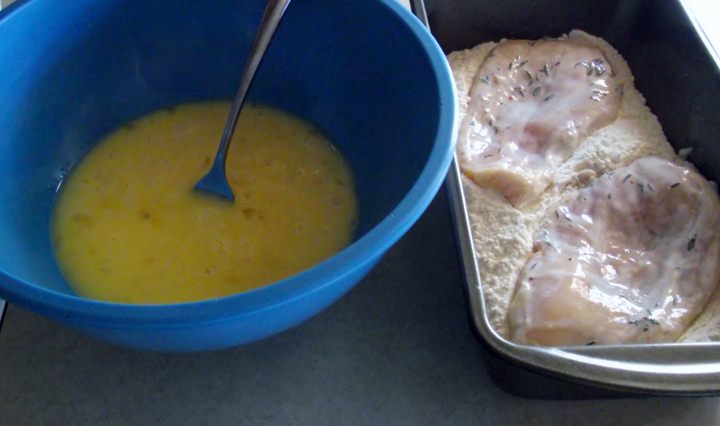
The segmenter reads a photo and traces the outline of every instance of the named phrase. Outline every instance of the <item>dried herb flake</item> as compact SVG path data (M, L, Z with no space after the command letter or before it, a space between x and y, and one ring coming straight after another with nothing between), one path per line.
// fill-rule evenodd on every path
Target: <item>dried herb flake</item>
M548 64L544 64L543 68L540 71L544 73L547 76L549 76L549 68Z

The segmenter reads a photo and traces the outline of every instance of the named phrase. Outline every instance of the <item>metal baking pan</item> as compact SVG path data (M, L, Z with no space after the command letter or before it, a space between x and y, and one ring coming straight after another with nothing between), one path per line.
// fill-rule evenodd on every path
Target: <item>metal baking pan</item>
M484 2L469 0L424 0L432 32L446 53L503 38L537 38L560 35L576 28L607 39L627 60L635 76L636 85L659 120L668 138L675 148L694 147L690 159L708 179L720 182L720 111L720 75L713 59L717 57L693 24L694 20L680 1L671 0L609 0L600 7L595 1L512 0L501 2ZM447 184L462 264L466 279L466 292L472 325L485 351L489 371L495 382L510 393L531 398L564 399L593 398L647 395L720 395L720 343L561 347L544 348L514 344L495 333L486 316L479 272L468 223L468 217L458 168L455 163L449 173ZM418 13L419 0L413 5Z

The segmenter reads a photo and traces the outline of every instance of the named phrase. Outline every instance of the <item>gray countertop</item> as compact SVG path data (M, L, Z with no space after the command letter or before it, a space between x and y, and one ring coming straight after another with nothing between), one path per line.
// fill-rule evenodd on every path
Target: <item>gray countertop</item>
M299 424L314 425L364 424L371 425L407 424L412 425L466 424L521 425L703 425L720 424L719 399L630 399L552 402L518 399L500 390L489 380L479 346L470 330L446 197L443 190L415 227L392 249L368 277L340 301L302 325L277 336L243 347L210 353L170 354L139 352L99 342L31 313L10 305L0 337L0 424L25 425L167 424L176 425Z

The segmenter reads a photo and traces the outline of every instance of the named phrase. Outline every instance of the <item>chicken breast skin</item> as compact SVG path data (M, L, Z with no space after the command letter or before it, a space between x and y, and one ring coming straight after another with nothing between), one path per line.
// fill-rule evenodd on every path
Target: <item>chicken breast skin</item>
M547 213L534 242L533 250L521 272L507 318L511 339L519 343L552 346L665 342L675 341L702 311L720 279L720 204L715 188L690 166L655 157L645 157L603 176L586 187L571 193Z
M564 39L549 39L540 41L510 40L501 42L491 50L477 72L471 91L467 112L461 124L457 152L462 170L477 186L498 190L513 206L520 207L534 199L551 184L553 172L589 134L613 121L617 116L622 96L622 87L616 83L612 68L602 51L595 47Z

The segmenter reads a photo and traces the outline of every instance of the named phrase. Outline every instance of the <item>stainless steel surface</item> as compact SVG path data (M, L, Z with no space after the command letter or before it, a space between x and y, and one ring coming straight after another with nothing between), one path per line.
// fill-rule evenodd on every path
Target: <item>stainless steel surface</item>
M1 299L0 300L0 330L2 327L3 321L4 319L7 306L7 302L5 300Z
M420 21L424 25L429 29L430 29L426 8L423 0L411 0L412 2L410 6L411 10Z
M717 31L714 27L715 22L711 19L717 15L717 10L720 9L717 2L698 0L679 0L679 1L713 59L720 69L720 54L717 49L720 48L720 40L713 38L711 31ZM707 25L703 27L703 21ZM705 15L700 15L701 12Z
M464 270L472 321L479 335L495 353L509 362L537 371L572 381L623 391L657 394L704 394L720 392L720 343L629 345L613 346L552 347L546 348L515 344L497 334L490 324L485 305L476 253L473 244L469 218L461 181L461 173L455 161L446 182Z
M247 93L269 44L291 0L267 0L265 11L249 54L236 95L231 108L218 148L214 162L207 174L197 182L195 189L214 194L231 201L235 198L226 176L226 157L237 123L240 113L245 102Z

